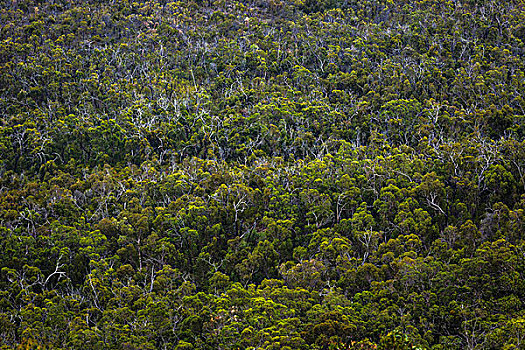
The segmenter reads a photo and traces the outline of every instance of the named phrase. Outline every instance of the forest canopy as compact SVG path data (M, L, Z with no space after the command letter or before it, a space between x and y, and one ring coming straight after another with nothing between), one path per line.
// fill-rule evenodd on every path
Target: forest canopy
M188 1L0 0L0 349L522 349L525 345L525 1L467 0L194 0Z

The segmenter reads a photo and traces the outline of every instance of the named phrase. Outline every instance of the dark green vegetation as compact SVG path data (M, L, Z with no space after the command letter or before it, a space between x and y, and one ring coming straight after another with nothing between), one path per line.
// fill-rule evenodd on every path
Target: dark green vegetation
M525 2L494 0L420 1L344 0L147 2L58 0L0 2L0 348L99 349L523 349L525 345L525 102Z

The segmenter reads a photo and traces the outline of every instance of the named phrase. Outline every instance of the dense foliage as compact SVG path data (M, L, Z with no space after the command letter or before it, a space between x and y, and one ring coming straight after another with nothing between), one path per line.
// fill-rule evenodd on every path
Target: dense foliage
M0 7L0 347L4 349L456 349L524 349L525 340L525 0L485 0L287 0L187 1L1 0Z

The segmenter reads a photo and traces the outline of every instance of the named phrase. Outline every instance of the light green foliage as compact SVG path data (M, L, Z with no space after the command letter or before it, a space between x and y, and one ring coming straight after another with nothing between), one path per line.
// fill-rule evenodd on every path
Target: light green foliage
M0 0L0 345L5 349L524 349L525 249L525 119L524 1L366 0L138 1Z

